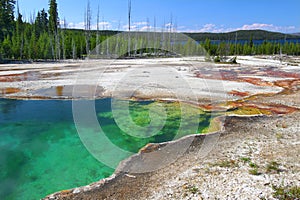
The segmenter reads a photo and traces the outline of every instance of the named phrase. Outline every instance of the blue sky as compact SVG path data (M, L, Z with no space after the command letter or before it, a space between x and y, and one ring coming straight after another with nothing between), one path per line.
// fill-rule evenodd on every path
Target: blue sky
M260 29L291 33L300 32L300 16L299 12L300 4L300 0L205 0L132 0L132 29L139 30L144 30L154 27L154 17L156 20L156 30L160 30L163 27L168 27L172 19L174 29L183 32L225 32L244 29ZM96 26L97 7L100 6L100 25L101 29L124 30L128 28L127 14L128 6L127 0L90 0L92 11L92 22L94 29ZM61 19L66 18L67 26L71 28L83 28L84 12L88 0L57 0L58 3L59 15ZM43 8L48 9L48 0L19 0L20 10L26 20L35 13Z

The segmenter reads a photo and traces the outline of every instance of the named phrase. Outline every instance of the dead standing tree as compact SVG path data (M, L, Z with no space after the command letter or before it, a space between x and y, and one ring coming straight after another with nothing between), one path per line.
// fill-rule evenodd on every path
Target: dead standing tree
M100 11L99 5L98 4L97 17L97 28L96 43L96 51L97 57L99 56L100 52L100 38L99 29Z
M86 48L86 54L88 55L90 52L90 45L91 29L91 23L92 15L90 5L90 1L88 0L87 5L87 7L85 13L85 32Z
M130 34L131 28L131 0L128 0L128 55L130 58L131 54L130 55L131 48L131 32Z
M61 40L63 55L63 59L66 60L66 52L65 37L65 33L67 29L67 23L65 17L63 23L64 27L65 28L61 29L61 34L62 42Z

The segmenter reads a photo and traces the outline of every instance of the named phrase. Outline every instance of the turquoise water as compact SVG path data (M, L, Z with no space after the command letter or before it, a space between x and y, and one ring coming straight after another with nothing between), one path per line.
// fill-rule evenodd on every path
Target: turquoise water
M98 161L86 150L77 133L72 114L72 101L51 100L33 101L0 99L0 199L39 199L49 194L62 190L89 184L109 176L115 171ZM111 99L95 100L95 106L98 120L107 137L116 145L131 152L136 152L142 147L150 142L161 142L171 140L175 137L176 131L180 125L181 111L177 103L159 103L165 106L167 113L167 119L165 124L161 131L156 135L148 138L136 138L125 133L117 126L111 113ZM154 102L130 102L130 114L134 122L141 126L145 126L151 122L149 115L149 105L157 104ZM205 113L200 111L189 116L189 121L190 125L199 125L197 132L201 132L206 129L210 122L211 117L209 113ZM191 134L195 133L188 130L188 124L186 124L186 130L185 134ZM118 108L121 115L122 113L122 108ZM190 108L192 112L195 108Z

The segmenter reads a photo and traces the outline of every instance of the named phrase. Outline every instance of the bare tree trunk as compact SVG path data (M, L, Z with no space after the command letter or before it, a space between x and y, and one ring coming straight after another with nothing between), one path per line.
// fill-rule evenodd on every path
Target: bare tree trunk
M156 51L157 45L156 47L157 43L156 32L156 17L154 17L154 34L153 32L154 36L154 56L156 56Z
M129 23L128 29L129 33L128 31L128 55L130 58L131 54L130 56L131 46L131 40L130 36L131 37L130 33L131 29L131 0L128 0L128 25Z
M147 39L146 43L147 51L146 53L149 53L150 51L150 49L148 48L151 44L149 43L151 42L150 39L150 21L148 17L147 20Z
M55 60L56 59L55 54L55 49L53 39L54 41L54 35L53 35L49 33L50 43L52 55L52 59Z
M173 44L175 47L176 50L177 46L176 48L177 42L177 20L175 17L175 20L173 32L173 43L175 44ZM173 50L174 52L174 49ZM176 54L176 51L175 52Z
M165 19L163 24L162 31L162 50L165 50L166 49L165 44L166 43L165 40L165 26L166 28Z
M20 57L22 60L23 55L24 41L24 36L22 32L21 36L21 40L20 49Z
M138 56L137 55L137 51L138 39L138 26L135 31L134 44L134 57Z
M99 19L100 15L99 17L100 13L100 9L98 4L97 19L97 29L96 44L96 50L97 58L99 57L100 51L100 45L99 47L100 43L99 28Z
M63 55L63 59L66 60L66 55L65 40L65 32L67 27L66 23L66 19L64 17L64 30L61 31L62 35L61 33L62 37L62 45Z
M117 38L115 50L115 54L118 58L119 57L121 52L120 50L120 46L119 42L120 44L120 39L119 34L117 34ZM118 29L116 30L120 31L120 21L119 19Z
M170 21L169 34L169 38L168 43L170 44L168 44L171 51L173 51L173 44L172 39L173 25L173 19L172 12L170 16Z
M61 55L60 42L60 38L58 33L56 33L56 56L59 61L61 59Z
M72 42L72 55L74 61L76 58L76 45L73 37Z
M109 49L109 45L108 34L106 34L106 54L109 59L110 56ZM107 25L105 28L107 32Z
M57 30L55 33L55 43L56 55L56 59L60 60L61 58L61 53L60 42L60 38L59 31L60 30L61 30L60 24L59 23L59 30Z
M86 33L85 31L86 39L86 54L88 55L90 51L90 38L91 22L91 16L90 1L88 0L87 4L87 8L85 14L85 29Z

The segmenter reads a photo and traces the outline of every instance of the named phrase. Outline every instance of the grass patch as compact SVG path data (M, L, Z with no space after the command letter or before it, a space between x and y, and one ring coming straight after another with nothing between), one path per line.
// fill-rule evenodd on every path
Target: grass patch
M252 162L251 163L250 161L249 166L251 169L250 168L248 172L250 173L248 174L255 175L260 175L261 174L258 170L259 166L258 168L258 165Z
M247 163L251 162L251 158L247 157L241 157L240 160L245 163Z
M252 162L250 162L249 165L251 168L256 168L257 170L258 166L258 165Z
M196 194L200 194L200 192L198 188L194 185L187 185L189 186L184 186L184 188L186 192L184 192L184 197L188 196L188 193Z
M239 165L233 160L224 160L219 162L218 162L212 165L213 166L218 166L224 168L236 167Z
M258 172L258 169L256 168L252 169L251 168L248 172L250 173L248 174L255 175L259 175L262 173Z
M195 186L193 186L191 187L187 190L193 194L197 194L199 191L199 189Z
M300 187L296 186L291 187L273 186L272 187L274 191L273 196L278 199L281 200L291 200L300 199Z
M266 169L267 173L276 172L276 173L280 173L281 171L280 167L279 169L280 164L275 161L273 161L271 162L266 165Z
M277 133L276 136L277 140L283 139L283 134L281 133Z

